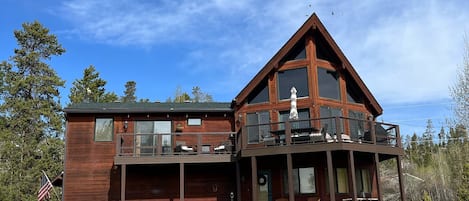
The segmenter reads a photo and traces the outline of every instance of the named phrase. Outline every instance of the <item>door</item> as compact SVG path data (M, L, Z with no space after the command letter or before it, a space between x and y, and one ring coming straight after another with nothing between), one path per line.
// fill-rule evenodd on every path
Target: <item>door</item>
M271 174L270 170L260 170L258 174L258 185L259 189L258 196L258 201L272 201L272 191Z
M162 153L170 153L172 149L172 145L171 126L171 121L155 121L154 124L154 133L158 134L156 135L161 135L161 140L162 144L161 145L162 149Z

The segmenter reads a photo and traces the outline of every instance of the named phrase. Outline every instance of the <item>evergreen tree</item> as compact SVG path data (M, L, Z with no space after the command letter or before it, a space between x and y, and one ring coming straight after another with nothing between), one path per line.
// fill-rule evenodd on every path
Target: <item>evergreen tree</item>
M128 81L127 83L126 81L124 95L121 99L122 102L136 102L137 98L135 94L136 92L136 82L134 81Z
M21 30L15 30L14 35L19 46L14 51L14 56L0 64L0 78L2 82L0 86L1 99L0 112L1 116L0 141L0 155L2 160L0 164L0 200L36 200L38 187L43 170L54 176L60 173L62 169L63 151L63 142L60 137L63 132L63 117L59 100L59 88L64 87L65 83L47 63L54 56L58 56L64 53L65 49L59 44L55 35L49 33L48 29L42 26L38 21L30 23L24 23Z
M73 86L70 90L69 98L71 102L69 103L72 104L87 102L95 103L98 102L113 102L118 100L118 96L113 92L106 92L105 88L106 82L105 80L99 77L99 72L97 72L94 66L90 65L89 67L84 70L83 77L82 79L78 79L73 82Z
M192 88L192 95L193 93L192 101L195 102L212 102L213 100L212 96L204 92L199 88L201 87L196 86Z

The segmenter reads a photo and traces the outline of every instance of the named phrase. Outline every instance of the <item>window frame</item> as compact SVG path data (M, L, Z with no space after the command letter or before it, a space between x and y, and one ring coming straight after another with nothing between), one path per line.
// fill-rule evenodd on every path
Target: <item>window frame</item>
M296 194L305 195L309 195L318 193L317 190L317 183L316 178L317 176L315 167L311 166L312 167L294 168L292 170L293 183L294 189L294 193ZM313 184L309 187L312 187L311 192L303 192L302 189L302 183L305 183L305 178L301 176L300 171L301 170L303 170L309 172L313 172L312 173ZM287 170L284 170L284 186L288 186L288 174ZM284 192L287 196L289 194L288 189L289 188L284 188ZM307 169L312 169L312 171L310 170Z
M94 134L93 138L94 142L112 142L114 138L114 118L110 117L96 117L95 119L94 130ZM110 120L111 125L109 126L111 127L110 136L106 136L110 134L108 132L105 137L104 135L102 140L101 137L96 137L99 135L98 132L98 120ZM107 122L103 122L101 123L105 123Z

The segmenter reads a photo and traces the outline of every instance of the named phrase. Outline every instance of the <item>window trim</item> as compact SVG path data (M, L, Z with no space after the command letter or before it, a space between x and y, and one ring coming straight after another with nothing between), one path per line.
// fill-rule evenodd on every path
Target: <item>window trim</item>
M94 130L93 141L96 142L113 142L114 140L114 118L112 117L95 117L94 126ZM111 122L111 132L110 139L105 138L104 140L97 140L96 135L97 137L97 131L98 125L97 120L99 119L106 120L110 120Z

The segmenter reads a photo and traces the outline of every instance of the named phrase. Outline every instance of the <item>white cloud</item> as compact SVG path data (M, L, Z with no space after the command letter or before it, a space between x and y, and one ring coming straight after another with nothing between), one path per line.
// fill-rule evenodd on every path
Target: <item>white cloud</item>
M285 0L267 1L225 1L221 0L203 1L136 1L99 1L73 0L62 4L62 12L75 26L73 33L96 42L122 46L153 47L163 44L183 44L189 42L193 45L178 65L183 66L191 65L190 69L184 68L189 74L203 74L203 72L218 72L223 75L224 82L216 85L206 85L213 88L214 93L229 93L229 97L239 92L241 86L247 83L300 26L311 12L316 12L341 48L379 101L387 103L420 102L448 97L447 89L454 78L457 66L462 62L463 40L464 32L469 29L469 14L464 8L469 7L466 1L431 1L423 2L381 1L289 1Z

